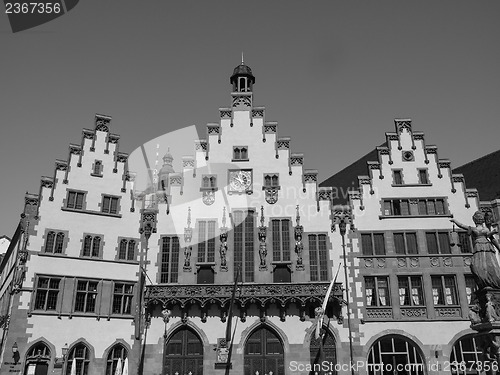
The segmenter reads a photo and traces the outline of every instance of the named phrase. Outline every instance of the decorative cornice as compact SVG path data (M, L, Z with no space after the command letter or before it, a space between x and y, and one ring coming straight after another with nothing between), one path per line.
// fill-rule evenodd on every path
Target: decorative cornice
M230 108L219 108L220 118L223 119L231 119L232 115L232 109Z
M81 154L81 146L79 145L74 144L70 144L69 147L70 154L79 155Z
M276 143L277 145L277 149L280 150L285 150L290 149L290 137L281 137L279 138L278 138Z
M65 171L67 170L68 166L68 165L67 161L58 159L55 163L56 170Z
M109 132L109 125L111 121L111 116L96 114L95 117L95 130L98 131Z
M396 131L399 135L403 130L406 130L411 133L412 131L412 123L411 125L412 120L410 119L396 119L394 120Z
M128 156L130 156L126 153L120 152L118 152L116 156L116 160L117 162L121 162L123 163L127 162Z
M266 121L264 125L264 133L267 134L273 134L277 133L278 122L274 121Z
M264 118L265 112L265 107L253 107L252 114L252 118Z
M239 294L234 301L241 307L255 303L263 307L272 304L276 304L283 308L290 303L299 303L302 308L309 304L318 305L322 302L329 286L329 282L311 282L303 283L243 284L239 286ZM160 304L165 307L178 305L182 308L192 305L196 305L202 308L214 303L223 309L227 308L231 300L233 285L227 284L225 285L151 285L146 287L145 298L146 304L151 305ZM335 283L331 299L341 300L343 296L342 283Z
M303 161L304 155L301 153L291 153L290 158L290 165L293 166L299 166L303 165Z

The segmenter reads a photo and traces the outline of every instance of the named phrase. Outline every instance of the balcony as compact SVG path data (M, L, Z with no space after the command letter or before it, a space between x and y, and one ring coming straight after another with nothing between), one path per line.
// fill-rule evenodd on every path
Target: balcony
M273 305L278 307L283 321L288 305L293 304L297 305L300 311L301 319L305 319L305 313L308 308L312 311L323 303L329 284L328 282L310 282L308 283L275 283L271 284L247 283L239 285L236 294L235 302L242 312L244 316L248 307L253 304L258 306L264 316L267 308ZM191 305L198 306L201 310L206 312L208 308L213 305L217 306L222 313L221 320L225 321L225 313L229 307L233 289L233 285L229 284L219 285L151 285L146 287L145 296L145 302L149 309L153 309L157 305L170 309L177 305L185 314ZM331 311L333 315L340 317L341 305L343 298L343 292L342 283L335 283L330 298L330 306L334 307Z

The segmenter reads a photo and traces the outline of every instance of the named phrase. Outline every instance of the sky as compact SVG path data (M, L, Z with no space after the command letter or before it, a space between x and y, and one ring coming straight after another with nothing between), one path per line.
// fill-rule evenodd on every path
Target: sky
M0 4L0 173L1 179L0 234L12 236L23 208L25 192L38 193L41 176L53 176L55 159L67 159L69 143L80 143L82 127L92 128L95 113L112 115L111 131L120 135L120 151L130 152L154 138L194 124L203 136L206 124L219 121L218 108L230 106L230 74L241 61L241 52L255 75L254 104L266 106L266 120L279 121L279 136L290 136L292 152L303 152L305 168L318 170L320 182L339 171L385 141L385 132L394 131L394 118L412 118L413 129L425 132L427 144L437 144L440 158L450 159L453 168L500 149L500 1L434 1L339 1L335 0L299 1L178 1L84 0L68 13L50 22L19 33L12 33L4 8Z

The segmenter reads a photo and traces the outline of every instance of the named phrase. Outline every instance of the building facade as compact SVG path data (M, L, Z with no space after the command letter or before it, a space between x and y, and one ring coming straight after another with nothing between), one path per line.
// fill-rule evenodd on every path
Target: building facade
M169 148L176 138L167 135L155 151L164 153L162 169L151 168L146 156L143 170L129 170L130 156L119 150L119 136L111 132L111 116L96 115L93 129L83 129L81 143L69 145L68 160L57 160L53 176L42 178L38 194L27 194L20 225L1 264L2 348L0 374L121 374L126 362L131 374L210 375L233 373L249 375L340 374L450 374L452 361L477 360L479 352L467 320L474 284L469 268L473 251L470 239L451 224L450 218L472 225L471 217L480 207L478 191L466 188L464 176L452 173L450 161L438 158L437 147L427 145L423 133L413 130L410 120L395 120L396 132L387 133L384 144L318 186L317 171L304 169L304 154L291 152L291 139L279 135L277 122L265 120L265 107L254 106L254 74L243 62L231 75L231 106L219 109L220 121L207 124L206 139L193 139L194 154L174 156L183 162L176 171ZM324 316L320 308L331 285L332 289ZM147 185L138 189L138 179L147 179Z

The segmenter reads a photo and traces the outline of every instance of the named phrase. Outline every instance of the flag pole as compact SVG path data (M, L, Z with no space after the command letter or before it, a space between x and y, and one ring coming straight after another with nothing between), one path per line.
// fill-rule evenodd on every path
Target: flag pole
M238 266L237 270L231 298L230 302L229 311L227 319L226 332L225 339L226 337L226 345L228 345L228 356L225 371L225 375L229 375L230 371L231 363L232 348L237 322L236 322L234 331L233 333L231 327L232 329L233 308L235 302L237 287L241 270L241 266Z

